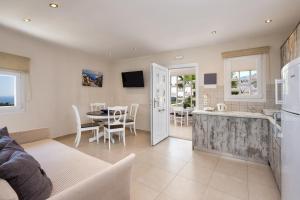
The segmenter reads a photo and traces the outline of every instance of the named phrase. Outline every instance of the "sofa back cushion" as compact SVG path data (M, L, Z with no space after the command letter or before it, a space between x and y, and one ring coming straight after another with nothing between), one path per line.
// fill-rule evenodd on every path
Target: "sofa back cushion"
M13 139L7 136L2 136L0 139L0 144L5 146L0 150L0 178L5 179L16 192L20 200L36 200L45 199L49 197L51 193L52 189L52 184L50 180L42 169L40 165L32 156L25 152L23 148L16 143Z

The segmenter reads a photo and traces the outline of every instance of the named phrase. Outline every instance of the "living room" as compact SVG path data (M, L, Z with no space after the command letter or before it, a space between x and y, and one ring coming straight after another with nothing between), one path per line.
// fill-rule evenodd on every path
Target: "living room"
M16 76L12 92L14 99L11 105L5 104L7 100L0 100L0 141L3 136L1 128L7 127L10 136L18 142L22 147L12 147L23 153L22 148L37 160L50 179L52 189L45 195L51 199L204 199L230 199L295 200L285 196L285 187L281 188L267 160L260 162L230 155L223 152L201 150L195 140L199 133L197 128L199 115L215 115L235 117L244 118L257 113L262 114L264 109L280 111L281 107L275 99L275 80L282 78L281 70L283 66L282 48L295 32L299 35L300 3L295 1L275 2L271 0L241 2L234 0L228 2L204 1L146 2L118 2L90 0L86 2L53 1L41 1L31 0L26 2L12 1L0 2L0 96L8 96L8 87L3 84L1 77ZM191 113L190 134L188 141L173 137L170 131L171 96L170 89L170 70L175 66L182 66L197 63L195 104ZM261 97L233 100L226 97L226 62L232 58L254 55L266 56L266 65L262 64L261 83ZM119 114L134 118L133 126L124 126L123 134L117 133L107 136L110 122L90 115L92 103L105 103L105 119L109 118L109 109L126 107L126 111ZM24 191L15 189L10 177L0 176L0 185L7 193L1 199L46 199L45 196L24 196ZM142 85L135 87L125 87L122 74L126 72L142 72ZM84 77L86 70L97 73L101 78L101 84L94 87L84 85ZM72 105L76 106L81 123L93 123L100 119L103 124L87 131L78 131L78 122ZM164 69L160 73L165 73L168 81L155 85L155 69ZM52 166L50 160L68 160L68 156L72 158L64 167L57 168ZM154 87L164 88L168 100L162 100L164 95L156 99ZM207 74L215 74L214 84L206 85L204 79ZM295 59L299 54L299 39L289 44L295 44ZM131 112L131 105L138 105L135 118ZM218 103L226 104L226 111L218 110ZM254 16L250 18L242 17L254 12ZM265 116L255 118L262 118L272 122ZM233 52L235 56L225 57ZM67 173L76 173L75 177ZM122 118L119 123L127 121ZM56 158L54 154L62 154Z

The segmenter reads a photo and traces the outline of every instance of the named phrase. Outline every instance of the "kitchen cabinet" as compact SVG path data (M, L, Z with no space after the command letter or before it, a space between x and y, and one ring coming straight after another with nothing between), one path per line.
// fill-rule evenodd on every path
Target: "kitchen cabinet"
M193 115L193 119L192 132L197 133L199 134L194 134L192 135L193 147L196 146L200 149L204 149L203 150L208 148L208 133L207 135L208 127L208 122L207 124L208 116L206 115Z
M270 149L269 154L269 163L272 170L273 176L280 191L281 189L281 139L282 138L278 137L281 133L278 127L276 127L276 125L270 123L270 127L269 132L270 130L269 137L269 145Z
M240 117L222 116L211 115L195 114L193 117L193 148L206 151L220 153L232 156L238 158L266 164L268 162L269 140L268 119Z
M291 61L299 57L300 57L300 24L298 24L298 25L288 38L281 47L281 65L282 67Z

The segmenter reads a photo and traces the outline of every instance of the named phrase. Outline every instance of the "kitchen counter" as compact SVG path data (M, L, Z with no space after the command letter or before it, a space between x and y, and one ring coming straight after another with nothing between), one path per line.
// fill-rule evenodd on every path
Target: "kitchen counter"
M269 122L276 126L279 130L281 130L281 126L278 124L276 122L272 117L265 115L261 113L244 112L238 111L227 111L225 112L213 111L195 110L191 113L196 114L209 115L224 116L233 117L250 118L254 118L265 119L269 120Z

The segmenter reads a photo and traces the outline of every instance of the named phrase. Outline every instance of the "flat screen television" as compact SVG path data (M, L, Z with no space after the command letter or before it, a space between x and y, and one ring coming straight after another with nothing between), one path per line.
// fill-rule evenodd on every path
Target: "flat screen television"
M130 72L122 72L122 77L123 87L144 87L144 84L143 71L132 71Z

